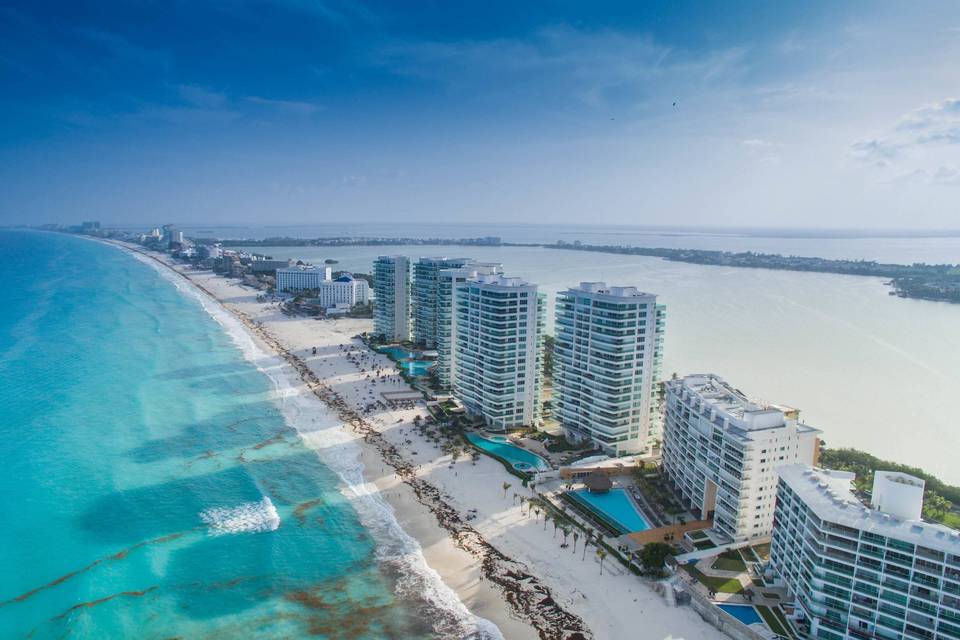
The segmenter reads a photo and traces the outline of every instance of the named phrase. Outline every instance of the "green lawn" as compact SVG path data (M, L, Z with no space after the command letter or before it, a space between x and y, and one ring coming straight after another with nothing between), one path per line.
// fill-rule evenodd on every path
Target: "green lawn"
M956 529L960 529L960 514L953 512L948 512L943 519L942 523L947 526Z
M789 627L783 614L778 607L772 608L762 605L756 605L755 607L760 615L773 632L781 636L789 638L795 638Z
M738 594L742 593L743 588L739 581L735 579L714 577L705 575L694 566L690 565L684 565L683 567L689 574L707 587L718 593L727 593Z
M714 561L711 566L714 569L728 571L742 572L746 570L746 565L738 550L729 550L720 554Z

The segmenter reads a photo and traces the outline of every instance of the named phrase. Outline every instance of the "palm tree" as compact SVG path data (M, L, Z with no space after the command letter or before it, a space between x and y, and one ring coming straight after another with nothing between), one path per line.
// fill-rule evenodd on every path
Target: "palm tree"
M562 538L563 542L562 545L566 545L571 532L570 528L566 525L562 525L560 528L562 533Z
M539 523L539 517L541 512L541 508L538 506L534 508L535 517L535 521Z
M524 505L527 501L527 497L521 496L519 498L521 511L521 515L525 514L524 513L523 509Z
M513 493L512 497L512 501L515 505L516 504L518 493L514 492Z
M512 484L508 482L503 482L502 486L503 492L503 496L505 499L507 490L512 486Z
M588 529L585 533L582 561L585 560L585 556L587 548L591 542L592 536L592 532Z
M551 519L548 512L544 509L544 514L543 529L545 532L548 521L549 520ZM556 523L554 520L555 527L556 529Z
M598 548L596 551L596 554L599 559L600 563L600 574L602 575L603 568L603 564L604 560L607 555L607 551L602 548Z
M554 538L555 540L559 527L560 529L561 525L558 517L552 517L554 532Z
M575 553L577 544L579 539L580 535L579 531L575 530L574 530L572 534L574 542L572 552Z

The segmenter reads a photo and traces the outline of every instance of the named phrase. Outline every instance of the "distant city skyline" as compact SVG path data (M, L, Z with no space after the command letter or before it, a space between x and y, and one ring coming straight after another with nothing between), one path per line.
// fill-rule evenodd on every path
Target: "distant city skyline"
M390 3L282 1L271 3L142 4L10 2L0 12L0 224L74 223L87 218L114 225L167 219L182 225L299 225L336 221L365 222L640 225L685 228L956 229L960 176L960 94L954 61L960 57L960 6L946 3L680 3L648 7L618 2L592 6L563 2L527 7L504 3L421 5L400 10Z

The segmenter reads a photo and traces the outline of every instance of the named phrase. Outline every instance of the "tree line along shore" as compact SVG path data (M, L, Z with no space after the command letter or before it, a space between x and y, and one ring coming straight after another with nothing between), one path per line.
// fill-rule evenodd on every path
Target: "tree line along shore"
M560 241L553 243L503 243L499 237L484 237L453 239L431 238L341 237L308 239L302 238L274 237L259 240L237 239L218 241L224 246L275 246L298 247L379 246L425 245L452 246L540 247L554 249L655 257L670 261L715 266L824 273L887 278L891 295L902 297L960 304L960 265L915 263L909 265L863 260L834 259L751 252L734 252L714 250L657 248L616 245L598 245Z

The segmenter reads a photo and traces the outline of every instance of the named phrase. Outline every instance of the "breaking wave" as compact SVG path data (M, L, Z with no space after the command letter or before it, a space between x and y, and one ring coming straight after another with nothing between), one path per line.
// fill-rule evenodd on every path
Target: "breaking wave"
M208 532L212 535L217 535L274 531L279 527L281 521L278 513L270 498L265 496L261 501L244 503L235 507L219 508L211 508L204 511L200 514L201 520L208 525Z

